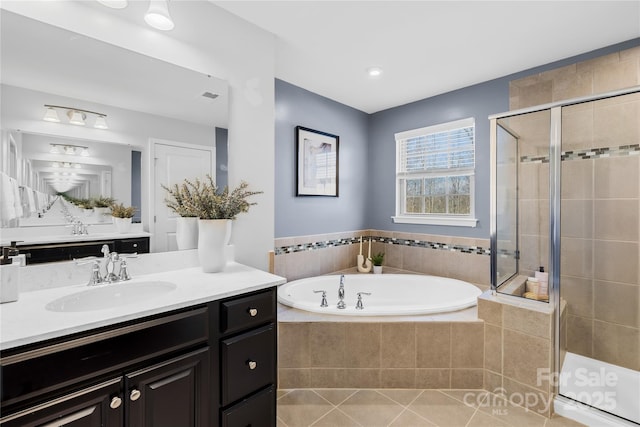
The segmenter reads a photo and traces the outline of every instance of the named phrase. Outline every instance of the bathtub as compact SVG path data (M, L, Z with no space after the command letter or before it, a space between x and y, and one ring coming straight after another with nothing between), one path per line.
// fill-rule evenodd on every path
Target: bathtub
M312 312L352 316L383 316L432 314L459 310L477 305L477 297L482 293L479 288L469 283L459 280L435 276L406 274L353 274L344 276L345 302L347 306L345 309L337 309L340 275L330 275L307 278L288 282L278 288L278 301L288 306ZM364 308L360 310L355 308L359 291L372 294L362 296ZM326 291L328 307L321 307L322 294L313 291Z

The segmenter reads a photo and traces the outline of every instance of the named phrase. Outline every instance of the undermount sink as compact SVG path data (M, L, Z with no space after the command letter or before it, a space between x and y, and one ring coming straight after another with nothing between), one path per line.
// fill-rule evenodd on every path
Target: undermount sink
M170 282L158 281L141 281L139 282L122 282L114 284L108 284L91 287L73 294L62 297L48 303L45 307L47 310L57 312L81 312L108 309L136 303L163 295L176 289L176 285Z

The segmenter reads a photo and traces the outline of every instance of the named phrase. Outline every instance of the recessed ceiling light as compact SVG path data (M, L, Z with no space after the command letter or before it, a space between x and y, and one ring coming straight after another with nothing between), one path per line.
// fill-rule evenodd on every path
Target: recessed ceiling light
M370 67L367 69L367 73L369 77L376 78L381 76L383 72L382 68L373 66L375 67Z

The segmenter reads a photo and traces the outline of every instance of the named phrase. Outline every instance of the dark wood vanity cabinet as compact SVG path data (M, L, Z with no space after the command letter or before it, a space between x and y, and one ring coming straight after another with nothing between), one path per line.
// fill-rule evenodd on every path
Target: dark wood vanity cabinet
M277 348L277 309L276 294L275 289L267 292L262 292L221 302L220 343L221 393L221 427L271 427L276 425Z
M0 358L1 398L0 425L4 427L49 426L98 427L247 427L275 427L276 347L276 308L275 289L269 289L186 309L23 348L3 351Z
M77 258L92 256L102 257L103 253L101 252L102 246L106 244L110 250L120 253L149 253L149 237L140 237L138 238L108 239L88 241L82 241L81 238L77 238L72 242L42 244L20 245L17 246L20 254L25 254L27 264L33 264L60 261L68 261Z

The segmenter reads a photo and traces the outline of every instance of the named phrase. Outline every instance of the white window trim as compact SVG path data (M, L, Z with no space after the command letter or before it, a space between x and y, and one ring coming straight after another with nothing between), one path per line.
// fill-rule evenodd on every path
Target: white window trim
M400 182L409 177L405 174L398 173L399 165L399 158L398 153L400 141L414 137L421 136L427 133L434 133L464 127L475 126L475 118L467 118L459 120L412 130L395 133L396 145L396 215L391 217L393 223L450 226L471 227L473 228L477 226L478 220L475 216L475 167L472 171L457 170L449 175L454 175L456 171L462 174L469 171L472 177L470 190L471 198L470 215L459 215L453 214L445 215L423 214L401 214L404 201L402 196L403 192ZM474 136L474 151L475 149L475 134Z

